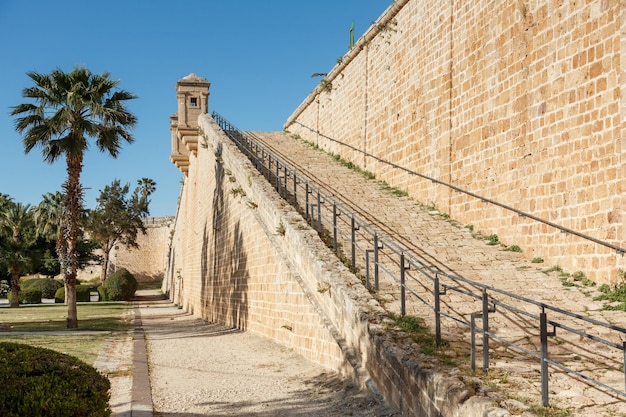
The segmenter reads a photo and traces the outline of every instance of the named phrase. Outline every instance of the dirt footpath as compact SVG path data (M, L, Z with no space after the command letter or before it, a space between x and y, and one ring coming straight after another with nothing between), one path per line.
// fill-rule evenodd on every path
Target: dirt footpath
M146 337L154 411L154 415L162 417L197 416L305 416L309 417L336 416L360 416L369 417L398 416L379 399L368 393L361 392L332 373L306 360L300 356L264 338L203 321L183 312L171 304L162 303L142 303L139 309Z

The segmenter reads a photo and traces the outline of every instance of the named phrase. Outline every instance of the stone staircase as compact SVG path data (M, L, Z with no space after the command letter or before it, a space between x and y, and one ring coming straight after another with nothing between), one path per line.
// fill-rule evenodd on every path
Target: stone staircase
M461 283L445 278L450 275L489 286L592 319L619 327L626 327L626 313L603 310L604 303L594 299L600 294L596 287L564 273L552 265L534 263L521 252L507 251L503 244L492 245L477 231L457 223L432 207L427 207L406 196L396 196L389 187L370 179L338 162L336 158L284 132L246 132L286 163L367 222L381 234L392 239L408 253L418 258L429 268L443 272L441 279L450 289L441 295L442 310L457 319L443 318L441 326L445 345L438 352L457 368L463 379L516 415L532 415L541 403L540 360L497 340L507 340L530 352L538 352L540 343L536 320L532 318L540 312L536 304L524 303L503 293L490 295L499 304L512 306L513 310L498 308L489 315L489 331L495 336L490 339L489 373L482 373L482 344L479 336L476 373L470 372L470 348L468 323L471 314L481 310L482 301L467 294L478 290L469 283ZM624 391L624 352L556 327L556 334L548 340L550 360L579 372L583 377L572 376L557 367L550 366L549 393L550 405L556 409L566 410L571 416L626 416L626 405L624 399L585 381L586 376L618 390ZM407 281L413 292L407 295L405 314L421 318L432 330L435 326L432 308L419 300L433 304L432 293L418 270L410 269L407 273ZM391 313L400 314L399 285L389 271L397 270L394 252L383 249L381 255L380 289L372 295ZM578 320L551 310L548 317L549 321L608 340L619 345L623 344L624 333ZM347 254L350 243L343 233L339 238L340 253ZM356 273L363 277L365 273L365 255L360 254ZM358 245L370 244L365 236L358 236Z

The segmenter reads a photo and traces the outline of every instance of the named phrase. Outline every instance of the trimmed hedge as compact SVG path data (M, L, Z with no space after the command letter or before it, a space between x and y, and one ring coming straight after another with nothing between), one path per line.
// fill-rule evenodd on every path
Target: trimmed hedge
M106 301L129 301L134 295L137 289L138 284L133 274L124 268L120 268L114 273L107 277L107 278L103 284L103 288Z
M58 289L63 287L64 285L62 281L48 278L37 278L31 279L24 280L21 284L22 289L31 288L40 290L42 294L42 298L50 299L55 297L55 294Z
M30 416L81 417L107 417L111 415L109 404L110 381L94 368L73 357L50 350L17 343L0 342L0 380L2 384L0 391L0 415L6 417Z
M19 304L40 304L42 301L42 291L34 288L25 288L20 290L19 295ZM7 296L9 303L12 301L12 295L13 297L12 291L7 294Z
M60 287L55 293L54 300L55 298L55 303L64 303L65 301L65 289L64 287Z
M76 296L77 302L90 302L90 297L91 287L88 285L81 285L76 285ZM55 303L65 303L65 288L63 287L57 290L54 296L55 300Z
M108 296L107 296L105 288L101 285L97 287L97 289L99 296L99 300L104 301L108 300Z

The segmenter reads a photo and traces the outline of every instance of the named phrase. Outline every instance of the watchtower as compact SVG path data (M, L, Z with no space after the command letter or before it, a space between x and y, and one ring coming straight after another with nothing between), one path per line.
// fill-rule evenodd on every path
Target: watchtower
M170 157L171 162L186 175L188 171L190 154L196 155L198 139L198 116L208 113L208 100L210 83L205 79L192 73L176 82L176 87L178 106L178 111L170 117L170 126L172 151Z

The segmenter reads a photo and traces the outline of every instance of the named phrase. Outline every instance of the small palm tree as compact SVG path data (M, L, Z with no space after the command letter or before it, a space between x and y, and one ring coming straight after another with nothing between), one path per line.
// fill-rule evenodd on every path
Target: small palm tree
M30 249L33 242L25 236L28 229L33 226L32 216L30 205L26 204L9 202L0 213L0 232L5 238L1 257L3 262L8 266L8 270L11 275L12 298L11 303L11 307L19 307L20 278L20 274L31 261L31 256Z
M64 229L65 249L62 266L64 270L68 309L67 328L78 328L76 304L76 278L78 266L77 240L79 236L82 211L83 191L80 180L83 164L84 153L88 148L88 138L95 139L95 144L100 151L107 152L114 158L118 156L122 140L132 144L133 138L129 131L136 123L136 117L125 108L125 101L137 97L123 90L115 90L120 81L110 79L110 73L93 74L85 68L79 67L68 73L58 69L46 75L31 71L27 74L36 85L22 91L23 97L35 101L14 106L11 114L18 117L15 123L16 130L24 135L22 139L27 154L36 147L40 147L45 161L51 163L64 156L67 166L67 179L63 186L64 191L63 205L65 213Z
M63 195L58 191L54 193L47 193L42 196L42 200L39 205L33 208L33 217L36 227L37 235L49 240L54 240L56 245L55 249L58 261L62 264L66 250L65 241L63 237L65 216L63 204ZM63 274L63 268L60 273Z
M150 214L149 211L150 196L156 189L156 182L149 178L145 177L137 181L138 185L134 193L133 198L133 203L136 209L140 211L142 217L146 217Z

